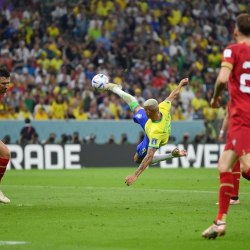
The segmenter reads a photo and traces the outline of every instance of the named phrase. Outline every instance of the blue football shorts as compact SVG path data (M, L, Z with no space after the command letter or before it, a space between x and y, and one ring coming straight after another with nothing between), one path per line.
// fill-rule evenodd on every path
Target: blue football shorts
M144 109L140 109L137 113L134 114L133 118L134 122L140 125L145 132L145 125L148 119L147 115L146 114ZM137 146L137 151L138 155L140 158L144 158L146 156L149 143L149 140L146 134L145 134L143 139Z

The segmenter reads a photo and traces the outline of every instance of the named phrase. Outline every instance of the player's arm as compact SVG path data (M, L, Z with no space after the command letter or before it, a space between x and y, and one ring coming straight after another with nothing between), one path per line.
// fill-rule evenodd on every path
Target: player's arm
M222 64L222 66L220 70L219 74L216 80L215 87L214 91L213 96L210 103L212 108L216 108L218 107L219 97L224 89L227 83L232 69L230 66L232 64L226 63L224 64Z
M178 97L179 94L182 87L187 85L189 80L187 79L189 78L186 78L182 79L176 89L173 90L170 94L165 100L165 101L169 101L171 102Z
M154 155L157 150L157 148L148 148L147 154L142 161L137 169L133 175L130 175L126 177L125 182L128 186L133 184L137 179L142 172L150 165L153 159Z
M219 141L223 141L224 135L225 132L228 127L228 120L229 116L228 114L228 110L226 110L226 113L224 118L223 121L221 129L219 133L219 138L218 136Z

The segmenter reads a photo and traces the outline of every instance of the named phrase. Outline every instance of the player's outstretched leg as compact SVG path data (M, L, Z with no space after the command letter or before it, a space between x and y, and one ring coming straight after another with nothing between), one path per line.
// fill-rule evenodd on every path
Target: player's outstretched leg
M172 152L171 152L173 157L172 158L182 157L183 156L187 156L187 154L186 150L179 150L178 148L174 148L176 149L172 150Z
M180 157L187 156L187 154L186 150L180 150L177 148L176 148L170 153L166 154L154 155L151 165L154 164L155 164L161 161L169 159L176 158Z
M215 238L218 236L222 236L225 235L226 231L226 219L230 202L231 195L233 190L233 176L232 172L221 172L220 175L220 179L219 200L219 210L216 218L213 225L212 225L205 230L202 234L203 237L208 239ZM221 157L225 159L225 156L228 156L228 153L224 151ZM220 170L223 163L222 159L219 164L218 169Z
M232 193L232 195L230 201L230 205L238 205L240 204L239 193L239 185L241 174L240 165L240 161L237 161L235 165L234 166L232 173L233 174L234 186ZM217 202L216 205L219 205L219 202Z
M136 98L133 96L127 93L121 89L121 85L113 84L115 83L108 83L104 85L104 89L108 90L116 94L122 98L129 106L131 111L134 112L135 108L139 106L139 104Z
M114 88L117 88L122 89L122 86L118 84L111 83L107 83L105 84L104 85L104 89L106 90L113 91Z
M2 203L6 204L10 203L10 199L5 196L1 190L0 192L0 203Z

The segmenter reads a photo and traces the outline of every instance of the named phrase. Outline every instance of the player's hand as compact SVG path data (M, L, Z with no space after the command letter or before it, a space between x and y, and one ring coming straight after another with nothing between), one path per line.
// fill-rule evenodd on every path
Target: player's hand
M187 78L185 78L181 80L179 84L181 87L185 86L189 83L189 79Z
M218 137L219 142L223 142L224 141L224 137L221 133Z
M134 174L132 175L130 175L125 178L125 184L128 186L132 185L137 179L138 177Z
M217 98L212 98L210 102L211 107L214 108L218 108L219 106L219 99Z
M223 142L224 140L224 130L221 129L218 137L219 142Z

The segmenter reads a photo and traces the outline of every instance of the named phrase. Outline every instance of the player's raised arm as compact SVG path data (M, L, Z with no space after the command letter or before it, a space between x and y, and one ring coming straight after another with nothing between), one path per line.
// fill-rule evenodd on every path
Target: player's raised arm
M231 72L231 68L227 66L229 65L227 64L223 65L222 63L222 66L220 70L219 74L216 80L213 96L210 103L212 108L218 108L218 105L219 97L221 93L225 87L227 83Z
M220 130L218 138L220 142L221 141L222 143L224 136L224 134L228 127L228 121L229 117L228 114L228 110L226 110L226 112L225 116L223 120L222 126Z
M144 158L139 166L133 175L130 175L125 178L125 183L129 186L133 184L137 179L142 172L150 165L153 159L154 155L157 150L157 148L148 148L147 154Z
M170 94L165 100L165 101L169 101L171 102L175 99L176 99L179 94L182 87L187 85L189 81L189 79L187 78L183 78L185 79L182 79L176 89L173 90Z

